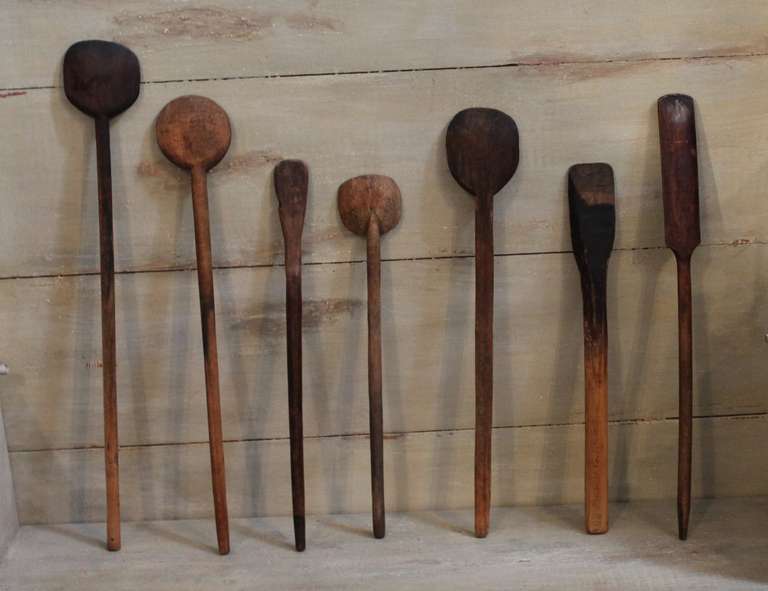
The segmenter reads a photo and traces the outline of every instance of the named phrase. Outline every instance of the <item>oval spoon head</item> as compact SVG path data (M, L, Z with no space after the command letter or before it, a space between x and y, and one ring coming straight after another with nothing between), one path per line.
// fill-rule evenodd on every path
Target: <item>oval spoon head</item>
M338 206L341 218L345 226L354 233L366 236L371 217L376 216L381 234L386 233L396 226L399 221L401 213L401 193L395 181L389 177L378 175L364 175L347 180L338 189Z
M446 135L447 160L451 173L460 186L476 197L491 197L500 191L514 175L519 161L519 138L517 126L512 118L498 110L486 108L470 108L457 113L449 124Z
M118 43L96 40L88 40L75 43L66 52L63 64L64 89L68 100L80 110L90 116L111 118L123 112L133 104L138 96L140 85L140 68L138 59L132 51Z
M229 119L225 111L215 102L205 97L189 95L177 98L167 104L159 114L156 121L156 135L158 144L165 156L179 167L186 169L201 167L205 170L210 170L225 156L231 141L231 129Z

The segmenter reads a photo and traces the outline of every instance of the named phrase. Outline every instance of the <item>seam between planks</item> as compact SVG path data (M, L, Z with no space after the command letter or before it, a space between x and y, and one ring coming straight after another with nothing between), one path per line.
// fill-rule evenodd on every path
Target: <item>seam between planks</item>
M396 68L386 69L312 72L306 73L271 74L157 80L142 80L140 85L170 84L249 80L291 78L357 76L389 74L450 71L488 69L554 67L588 65L652 63L657 62L746 59L768 57L768 52L753 52L749 53L736 53L712 54L689 56L667 56L632 58L620 58L573 60L541 60L526 62L513 62L493 64L482 64L462 66L445 66L414 68ZM37 85L0 88L0 92L60 89L62 85Z
M697 421L706 420L761 420L768 416L768 412L739 413L702 415L694 415L693 419ZM449 434L473 431L475 427L464 427L452 429L429 429L408 431L384 432L384 439L398 439L407 435L434 434ZM584 421L496 426L492 427L494 431L518 429L543 429L569 427L584 425ZM37 453L64 451L76 451L99 450L103 449L103 445L92 445L88 446L58 447L49 448L9 450L8 454ZM617 425L621 426L641 424L649 424L673 422L678 420L677 415L668 417L659 417L609 420L609 425ZM172 447L190 445L208 445L208 440L201 441L169 442L124 445L119 446L121 450L136 449L154 447ZM337 439L369 439L369 433L342 433L307 436L303 440ZM289 441L289 437L254 437L256 438L223 439L224 443L278 442Z
M0 281L26 280L60 278L71 278L99 276L100 271L88 271L84 272L46 273L37 274L0 276ZM387 263L473 259L474 253L461 253L450 255L381 258L382 263ZM196 265L151 269L132 269L116 270L114 275L191 272L196 270ZM738 239L727 242L721 242L703 243L697 248L742 247L768 245L767 241ZM237 270L264 269L284 267L284 263L259 263L255 264L234 264L214 265L212 270ZM547 251L500 253L494 254L494 258L561 255L568 254L573 254L573 250L553 250ZM364 264L366 259L335 260L302 262L302 266L309 267L327 265ZM612 252L628 253L646 251L668 250L667 246L645 246L641 247L626 247L614 248Z

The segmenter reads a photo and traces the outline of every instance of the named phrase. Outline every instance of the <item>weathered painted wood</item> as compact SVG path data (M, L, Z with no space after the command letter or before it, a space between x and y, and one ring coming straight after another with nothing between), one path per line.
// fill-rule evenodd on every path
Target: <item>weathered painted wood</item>
M290 519L279 517L233 520L233 553L224 563L206 542L211 526L207 519L125 524L126 543L119 556L106 556L98 542L101 525L92 524L23 527L10 558L0 569L0 577L12 591L102 591L107 581L112 591L165 591L221 589L222 577L226 577L227 588L261 591L283 590L352 591L372 588L383 591L481 588L486 591L509 591L511 580L516 588L544 591L612 589L670 591L693 589L700 591L764 591L768 575L768 540L764 528L768 507L768 497L710 499L693 507L694 532L686 544L678 543L670 527L671 506L666 500L613 504L610 536L585 536L580 528L579 506L495 508L492 535L481 543L465 534L472 518L469 510L392 514L390 533L383 541L364 534L368 526L366 514L309 517L308 524L311 551L303 555L290 551Z
M54 5L44 1L6 0L0 30L6 49L0 58L3 89L58 84L61 53L70 43L87 38L102 38L127 44L139 54L148 81L348 71L425 68L517 63L754 54L768 51L764 32L768 24L768 11L763 0L739 0L727 3L710 0L682 0L673 4L663 0L610 2L603 0L581 0L569 4L566 11L559 0L487 1L481 7L468 0L392 0L384 3L373 0L351 3L341 0L268 0L259 2L211 0L202 5L192 2L138 0L133 2L72 0Z
M19 526L11 468L8 453L2 412L0 409L0 561L2 561L4 554L15 536ZM0 380L0 388L4 385ZM0 376L1 381L4 376Z
M13 369L0 390L12 451L102 445L97 276L12 280L0 281L0 324L11 347L3 352ZM392 432L470 428L474 425L473 366L473 260L466 258L391 262L382 264L383 395L385 431ZM558 424L584 420L583 351L578 270L572 254L496 257L495 422L496 426ZM127 445L207 441L202 361L194 272L120 274L117 284L118 377L120 441ZM768 381L765 336L768 308L765 304L768 245L702 247L694 256L695 415L767 412L764 386ZM663 418L677 416L677 341L674 258L666 249L614 253L609 274L609 412L612 419ZM284 279L282 267L218 270L215 275L225 440L286 437L288 428L285 365ZM365 265L353 264L304 266L304 427L307 436L368 433L368 413L365 340Z
M472 253L472 202L450 178L443 148L445 127L455 111L472 104L494 106L512 114L520 127L521 161L515 180L500 193L496 213L496 253L569 251L565 181L566 169L576 161L607 161L615 167L617 196L617 248L663 246L663 227L655 100L672 90L692 94L698 102L703 243L768 239L766 226L755 213L763 206L768 175L760 150L768 120L768 57L734 59L621 63L246 80L145 85L138 103L113 126L113 170L117 268L135 270L193 266L194 254L188 180L162 158L151 133L154 117L166 101L180 94L199 92L219 102L231 116L234 133L232 150L211 175L211 222L216 266L269 264L281 259L283 248L270 175L274 164L284 156L305 159L312 173L304 243L304 262L362 260L365 246L341 226L333 197L340 180L373 170L394 177L403 192L403 220L382 247L383 258L430 257ZM0 217L0 276L93 272L98 268L94 154L89 121L66 103L61 90L32 90L0 101L0 126L5 132L0 148L0 198L11 212Z
M583 499L583 425L545 427L506 428L494 430L493 497L495 505L573 503ZM412 433L385 438L386 497L389 511L465 508L473 504L472 474L474 437L472 430ZM179 445L124 448L121 453L122 489L122 512L124 520L148 520L210 516L209 461L206 444ZM26 492L18 498L20 520L25 524L104 520L104 482L100 449L12 452L11 459L17 488ZM768 465L764 451L768 415L745 418L705 418L694 422L694 469L693 490L695 496L748 496L768 493ZM609 429L611 499L675 498L676 421L613 423ZM369 442L366 436L311 438L305 444L308 513L367 512L370 508L370 483L367 477ZM285 439L226 443L228 492L232 516L287 515L291 512L289 442Z

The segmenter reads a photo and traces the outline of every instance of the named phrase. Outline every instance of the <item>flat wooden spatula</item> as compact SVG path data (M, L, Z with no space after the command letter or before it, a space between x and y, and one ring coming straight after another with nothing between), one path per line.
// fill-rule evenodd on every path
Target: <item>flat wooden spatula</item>
M608 423L607 400L608 389L607 376L607 291L606 287L608 262L613 247L615 231L615 203L613 170L608 164L600 163L577 164L569 169L569 201L571 234L574 253L580 273L583 304L585 391L585 525L587 533L596 534L605 533L608 529Z
M666 244L674 253L677 262L678 284L679 356L679 427L678 450L678 520L679 538L683 540L687 539L691 498L692 418L692 389L693 385L692 352L692 298L690 261L694 250L700 243L700 228L698 171L694 103L690 95L672 94L659 98L658 104L664 215Z
M285 246L288 393L292 496L295 542L296 551L305 550L305 518L302 403L302 302L301 279L301 239L304 223L308 189L308 169L301 160L282 160L274 169L274 184L279 206L279 214Z

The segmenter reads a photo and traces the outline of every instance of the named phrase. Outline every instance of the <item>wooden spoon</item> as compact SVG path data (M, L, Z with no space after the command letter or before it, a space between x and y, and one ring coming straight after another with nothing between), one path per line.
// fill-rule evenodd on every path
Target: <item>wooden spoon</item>
M301 278L301 237L304 223L308 188L308 170L303 162L296 160L283 160L274 168L274 183L279 205L279 213L285 245L287 340L287 355L288 375L292 497L295 540L296 551L305 550L305 521L302 408L302 305Z
M124 46L111 42L90 40L76 43L67 50L63 64L64 90L69 101L81 111L94 119L97 153L101 296L102 349L103 363L103 398L107 511L107 548L113 552L121 548L120 526L118 417L117 412L113 231L110 141L109 132L110 119L128 109L138 97L140 85L140 66L136 55Z
M700 228L698 172L694 105L692 97L680 94L661 96L658 103L664 214L666 243L676 257L678 278L679 360L679 429L678 452L678 516L679 538L683 540L687 539L691 499L692 417L692 394L693 380L692 357L692 305L690 260L694 250L700 243Z
M485 537L488 533L490 513L493 364L493 292L494 266L493 243L493 196L503 188L515 173L519 159L519 139L517 127L512 118L497 109L471 108L459 112L449 124L446 137L447 159L451 173L460 186L476 197L476 229L476 302L475 355L476 417L475 436L475 532L477 537Z
M381 307L380 286L381 282L380 245L380 236L395 227L399 221L401 213L401 193L395 181L389 177L376 175L366 175L353 178L342 184L338 191L338 205L341 218L345 226L354 233L367 237L368 325L368 361L369 383L371 469L372 479L373 530L375 538L383 538L385 534L383 451L382 371L381 358Z
M214 507L219 554L229 553L229 537L221 411L219 387L213 277L206 173L224 157L230 145L231 131L228 116L222 108L210 99L198 96L182 96L168 103L159 114L156 121L156 135L159 146L167 158L180 167L191 171L196 250L204 354L206 390Z
M571 236L575 256L580 273L583 304L585 388L585 530L592 535L608 532L608 399L607 365L608 361L607 334L607 269L615 234L615 204L613 170L607 163L577 164L569 169L569 197Z

